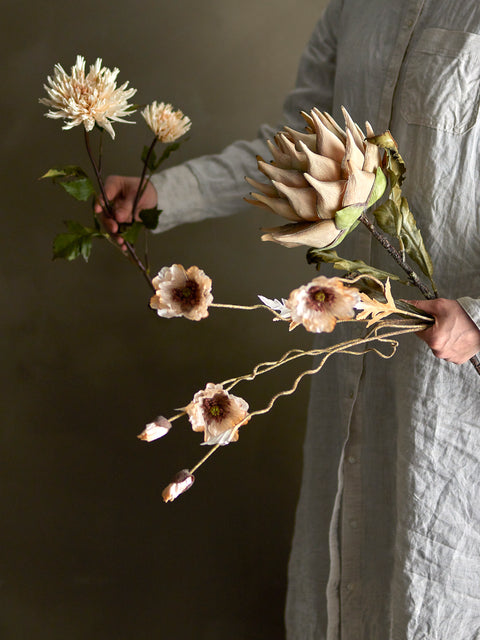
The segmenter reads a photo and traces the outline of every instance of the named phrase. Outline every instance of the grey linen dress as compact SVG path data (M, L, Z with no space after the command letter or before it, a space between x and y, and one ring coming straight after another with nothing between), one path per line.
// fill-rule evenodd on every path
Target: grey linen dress
M401 353L387 362L374 355L332 358L312 385L307 433L304 448L304 469L290 562L286 622L288 640L480 640L480 380L470 363L458 366L436 359L422 341L412 337L402 339ZM285 122L302 129L305 125L298 112L317 106L342 122L340 106L344 105L357 123L369 120L377 133L390 127L409 169L405 191L431 252L441 296L457 299L480 327L480 119L480 2L474 0L333 0L319 21L301 59L296 86L285 102ZM256 140L236 142L217 155L201 157L153 177L164 208L159 231L183 223L236 212L248 190L242 176L256 174L255 154L270 158L264 140L273 136L275 130L263 125ZM341 255L359 258L391 270L392 264L366 230L358 229L338 250Z

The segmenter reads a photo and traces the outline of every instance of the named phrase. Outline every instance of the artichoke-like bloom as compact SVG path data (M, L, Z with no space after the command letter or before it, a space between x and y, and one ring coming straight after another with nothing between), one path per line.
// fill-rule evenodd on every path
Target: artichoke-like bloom
M316 333L333 331L338 320L347 320L353 318L355 314L355 307L360 301L360 295L358 289L351 287L346 287L339 278L328 278L324 276L317 276L309 284L300 287L291 292L286 304L287 308L291 310L291 330L302 323L308 331Z
M194 395L193 399L185 409L194 431L204 432L204 441L207 442L224 434L228 435L222 444L238 440L238 429L231 434L227 434L239 423L246 424L247 420L249 405L244 399L233 395L224 390L221 384L208 383L204 390L199 391Z
M156 310L159 316L167 318L178 317L184 317L188 319L197 321L208 316L208 306L214 300L211 293L212 281L204 272L196 266L192 266L186 270L179 264L174 264L169 267L163 267L152 281L157 293L150 299L150 307Z
M148 442L156 440L163 437L169 432L172 427L172 425L169 420L162 416L158 416L153 422L147 424L144 429L137 437L141 440Z
M299 132L287 127L275 136L274 143L267 141L274 160L269 163L257 156L258 168L270 181L268 185L246 177L247 182L256 190L247 201L272 211L290 222L286 225L265 230L262 240L274 241L288 247L304 245L320 248L331 248L340 242L367 206L373 204L383 193L386 187L386 178L380 167L381 157L379 148L367 140L365 135L353 121L347 111L343 109L346 127L344 132L329 114L314 108L309 114L301 112L307 123L306 132ZM373 135L372 127L366 122L366 132L369 137Z
M129 123L123 117L129 115L132 108L127 101L137 92L134 88L127 89L128 82L117 88L116 79L119 72L117 68L111 70L102 66L102 61L99 57L86 75L85 70L85 59L81 56L77 56L76 63L71 69L71 75L67 74L60 64L55 65L53 79L50 75L47 79L50 86L44 85L49 98L40 98L39 102L52 108L45 115L50 118L65 120L64 130L83 124L87 132L91 131L96 124L107 131L113 139L115 135L111 121Z
M179 495L190 489L194 482L195 478L188 470L184 469L177 473L170 484L162 491L162 497L165 503L175 500Z
M146 122L160 142L167 143L173 142L189 131L191 124L190 119L180 110L175 110L172 105L161 102L159 105L155 100L152 104L147 106L141 113Z

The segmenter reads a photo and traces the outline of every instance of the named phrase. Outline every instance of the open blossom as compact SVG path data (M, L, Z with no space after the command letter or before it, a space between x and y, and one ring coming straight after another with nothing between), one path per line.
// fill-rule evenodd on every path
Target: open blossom
M174 500L181 494L188 490L193 484L195 479L193 475L189 473L189 471L185 469L177 473L170 484L162 491L162 497L165 502L169 502Z
M175 141L187 132L191 126L191 120L179 110L175 110L171 104L167 104L162 101L159 105L155 100L152 104L147 106L141 113L150 128L151 128L158 140L164 143L170 143Z
M165 318L182 317L197 321L208 316L208 307L214 299L211 293L212 281L203 271L196 266L192 266L186 270L179 264L175 264L169 267L163 267L152 281L157 293L150 299L150 306L157 311L158 315Z
M231 430L241 422L246 425L249 407L246 401L225 391L221 384L208 383L205 389L197 392L191 402L185 409L194 431L204 432L204 441L207 442L211 439ZM238 441L238 431L235 431L227 441Z
M332 247L341 240L352 222L341 225L336 213L353 205L360 207L358 216L364 206L369 206L382 195L386 185L385 177L381 171L377 173L381 159L379 148L366 140L365 135L353 121L347 111L343 109L346 127L344 132L331 116L314 108L309 114L301 113L307 122L307 132L299 132L286 126L268 145L274 160L269 163L258 157L258 168L269 180L268 185L247 177L247 180L256 190L247 201L265 208L286 219L289 224L265 230L262 240L271 240L288 247L304 245L320 248ZM373 129L366 123L367 136L373 136Z
M128 82L117 88L116 79L119 72L117 68L111 70L102 66L102 61L99 57L86 75L85 70L85 59L81 56L77 56L76 63L71 69L71 75L67 74L60 64L56 64L54 70L54 76L47 78L49 86L43 85L50 98L41 98L39 102L52 108L44 115L56 119L64 119L65 123L64 130L83 124L86 130L90 132L96 124L105 129L114 139L115 135L111 122L129 122L123 118L128 115L131 109L128 100L137 92L134 88L127 89Z
M147 424L144 429L137 437L141 440L148 442L150 442L161 438L168 433L172 426L172 424L166 418L162 416L158 416L155 421Z
M327 332L332 332L335 327L337 320L345 320L353 318L355 314L355 307L360 301L359 291L353 287L346 287L339 278L328 278L324 276L317 276L309 284L300 287L291 292L286 304L291 311L291 328L303 324L308 331L316 333Z

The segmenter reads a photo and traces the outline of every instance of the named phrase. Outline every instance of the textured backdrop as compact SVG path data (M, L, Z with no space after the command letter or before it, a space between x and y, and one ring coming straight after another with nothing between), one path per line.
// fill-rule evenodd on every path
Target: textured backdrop
M198 472L195 487L173 504L163 505L160 492L178 469L191 466L205 451L185 420L164 440L147 446L135 438L147 420L185 404L203 384L246 372L257 362L276 357L293 346L309 344L309 337L272 323L269 315L213 310L209 319L201 323L159 320L147 307L149 291L139 274L109 246L95 246L90 263L51 261L51 241L67 218L89 223L88 207L75 203L58 187L36 179L54 164L87 164L79 128L63 133L59 122L43 118L42 85L58 61L68 70L80 52L91 64L97 56L138 89L137 101L170 100L192 118L191 138L170 162L217 151L235 138L252 138L261 122L281 123L281 103L294 82L297 61L324 3L320 0L176 0L54 2L6 0L2 3L1 198L2 230L1 271L2 313L0 487L0 637L4 640L134 640L154 638L188 640L268 640L282 638L287 561L300 476L302 444L308 389L306 382L294 398L282 399L270 415L253 420L242 432L239 442L224 449ZM180 227L151 240L151 261L156 269L176 262L199 265L213 278L216 301L255 304L257 293L278 298L313 276L301 250L290 250L259 242L259 228L273 219L239 203L239 216ZM106 172L134 174L139 172L138 153L149 137L145 126L116 125L117 141L106 143ZM254 409L262 406L273 392L292 382L293 370L237 388Z

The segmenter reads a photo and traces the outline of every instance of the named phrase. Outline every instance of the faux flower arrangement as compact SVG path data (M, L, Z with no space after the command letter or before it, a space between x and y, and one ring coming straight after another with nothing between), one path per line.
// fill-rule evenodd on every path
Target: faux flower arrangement
M123 253L139 268L151 289L150 307L162 318L183 317L197 322L207 317L212 306L246 310L264 309L271 313L274 321L287 322L291 331L300 326L310 333L332 332L338 322L365 323L366 335L324 348L288 351L275 361L258 363L250 373L218 383L210 382L171 418L160 416L146 426L138 438L149 443L168 434L175 420L187 415L193 430L201 433L210 450L193 468L180 470L162 493L165 503L173 500L192 486L195 472L218 448L238 440L240 428L256 416L268 412L280 397L293 394L304 377L318 373L330 357L337 353L363 355L367 349L386 359L395 355L399 335L422 330L432 324L432 317L405 303L393 300L390 281L400 278L358 260L354 261L339 256L334 248L360 224L364 224L407 275L404 284L417 287L427 299L437 297L432 263L402 190L405 166L390 131L376 137L368 122L364 133L344 108L344 129L328 114L315 109L303 114L307 127L302 133L285 126L268 144L273 160L268 162L258 157L258 168L268 182L246 179L255 190L247 201L267 209L286 220L286 224L265 230L262 240L277 242L287 247L308 246L307 261L318 266L327 261L343 272L342 278L319 275L279 300L259 296L260 303L252 306L228 305L213 302L211 279L195 265L186 269L178 263L161 269L152 280L147 257L142 262L135 249L140 230L156 228L160 209L142 210L137 220L119 230L127 251ZM115 215L106 195L101 170L101 143L95 159L89 133L95 128L115 138L112 123L124 123L139 107L128 103L136 91L125 83L117 88L118 69L104 68L99 58L86 73L85 60L79 55L70 75L58 64L45 87L48 97L39 101L50 108L46 117L64 119L64 130L83 124L86 147L99 190L78 165L50 169L43 177L52 179L78 200L101 201L106 217ZM132 215L151 175L179 144L178 139L190 130L191 120L169 104L153 102L140 112L154 134L152 143L142 151L143 168L132 210ZM262 409L250 410L247 401L231 392L240 382L253 380L288 363L307 356L319 356L314 367L305 369L288 388L280 391ZM119 249L116 237L103 230L94 212L92 228L67 220L67 232L54 238L53 257L71 260L81 255L88 261L94 237L105 239ZM167 146L158 157L154 148L159 141ZM428 286L411 266L412 261L428 280ZM471 359L480 374L480 364Z

